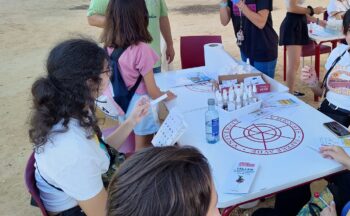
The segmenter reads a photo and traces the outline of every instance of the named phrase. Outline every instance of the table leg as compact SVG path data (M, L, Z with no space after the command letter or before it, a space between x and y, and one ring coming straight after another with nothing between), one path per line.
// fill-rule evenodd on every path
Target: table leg
M315 47L315 69L317 77L318 81L319 80L320 72L320 50L321 42L319 45L318 43ZM314 101L318 101L319 97L318 99L318 96L314 95Z
M336 48L338 41L334 41L330 42L332 43L332 51L335 47Z

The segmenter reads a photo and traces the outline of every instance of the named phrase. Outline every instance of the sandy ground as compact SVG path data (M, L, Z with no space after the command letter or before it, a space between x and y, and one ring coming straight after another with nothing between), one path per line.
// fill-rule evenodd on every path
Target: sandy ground
M10 1L0 0L1 5L0 12L1 16L0 25L0 70L1 74L0 83L0 117L2 121L0 128L0 215L40 215L39 211L29 205L29 197L23 182L23 171L32 147L29 142L27 133L28 127L27 123L31 105L30 96L30 87L37 77L44 73L44 63L50 48L54 46L56 42L72 37L82 35L97 39L100 33L99 29L88 26L86 19L86 9L90 0L53 0L49 1L29 0L14 0ZM184 0L167 0L170 11L170 17L176 53L174 68L180 68L179 47L179 36L189 35L218 34L222 35L225 48L234 56L238 58L239 54L235 41L232 26L222 27L219 21L217 6L218 0L209 0L205 1L195 0L190 1ZM277 32L285 13L284 5L282 0L275 0L273 16L275 28ZM282 50L281 47L277 69L277 79L281 80L283 64L282 59ZM311 103L311 91L305 90L309 94L303 99ZM309 0L309 4L316 6L321 1ZM297 88L303 90L303 85ZM318 103L312 103L315 107ZM321 64L325 63L323 58Z

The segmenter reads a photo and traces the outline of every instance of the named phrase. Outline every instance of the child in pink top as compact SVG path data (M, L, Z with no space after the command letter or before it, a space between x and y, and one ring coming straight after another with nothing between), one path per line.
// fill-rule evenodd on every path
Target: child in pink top
M161 92L155 82L153 71L154 65L159 58L157 55L147 43L153 41L147 29L148 23L148 14L144 0L110 0L107 10L106 17L106 25L101 37L102 41L108 49L110 55L114 48L124 47L125 50L119 59L119 63L121 74L125 83L129 89L135 85L140 74L143 78L130 103L125 117L127 117L138 99L143 95L148 95L151 99L155 99L166 93L168 96L168 101L177 97L171 92ZM153 135L159 128L158 117L150 110L148 114L140 123L135 126L134 130L135 136L136 150L146 147L151 146L151 142Z

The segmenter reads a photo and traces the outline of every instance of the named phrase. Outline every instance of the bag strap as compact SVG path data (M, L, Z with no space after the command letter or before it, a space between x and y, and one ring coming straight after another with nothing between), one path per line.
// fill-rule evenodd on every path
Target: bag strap
M141 74L140 74L135 84L130 90L129 92L130 92L132 96L133 96L139 86L141 82L143 77L142 76Z
M64 192L62 189L55 186L49 183L41 174L39 170L39 168L37 162L35 162L36 168L36 169L38 172L38 173L45 182L50 186L54 188L59 191Z
M124 48L114 48L112 54L111 52L110 58L112 61L110 63L112 68L118 67L119 65L119 59L126 49ZM111 79L112 83L116 77L116 74L112 73ZM107 49L106 47L106 51L107 53Z
M326 73L322 82L322 88L325 88L324 99L326 95L328 91L328 89L326 83L327 80L329 75L336 65L341 59L345 54L345 53L349 51L349 49L345 50L340 56L338 56L332 64L331 66Z
M312 216L318 216L319 214L322 210L323 209L316 204L314 203L308 203L309 211Z
M119 59L124 52L127 48L123 48L119 47L121 48L114 48L113 52L111 53L110 57L113 61L115 61L111 63L114 64L114 62L115 62L116 65L112 65L113 68L119 66ZM131 95L133 96L142 80L142 75L140 74L137 80L134 85L130 90ZM113 81L115 77L114 74L112 74L111 81Z

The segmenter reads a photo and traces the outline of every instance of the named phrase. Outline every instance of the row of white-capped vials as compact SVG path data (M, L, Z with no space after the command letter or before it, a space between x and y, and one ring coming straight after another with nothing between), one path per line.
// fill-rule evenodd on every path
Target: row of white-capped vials
M227 89L223 89L221 93L219 90L215 92L216 101L216 105L221 108L227 111L233 111L239 109L248 105L254 103L258 102L258 97L256 96L257 90L256 85L251 85L245 86L244 83L239 83L241 84L235 85L235 88L231 87L229 87L227 91Z

